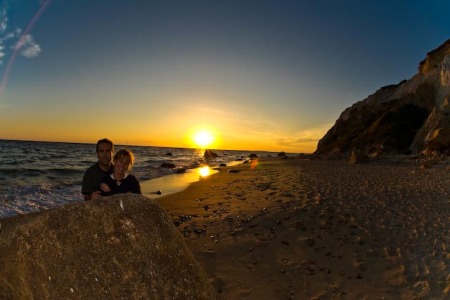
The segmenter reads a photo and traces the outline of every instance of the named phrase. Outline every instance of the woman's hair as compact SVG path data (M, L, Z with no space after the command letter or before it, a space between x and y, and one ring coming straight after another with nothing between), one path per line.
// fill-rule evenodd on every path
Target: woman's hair
M134 163L134 156L132 152L130 150L126 149L120 149L114 156L114 160L118 160L123 158L127 158L128 159L130 164L128 170L129 171L133 165Z

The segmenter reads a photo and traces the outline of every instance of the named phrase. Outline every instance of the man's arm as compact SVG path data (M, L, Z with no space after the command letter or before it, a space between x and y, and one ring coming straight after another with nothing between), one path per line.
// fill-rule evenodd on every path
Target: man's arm
M99 191L94 191L94 192L90 194L84 195L84 200L87 201L94 199L97 199L102 197L101 192Z
M100 192L98 189L99 182L102 175L98 170L96 164L93 165L87 169L83 176L82 183L82 187L81 191L83 195L84 200L86 201L94 199L99 198L100 194Z

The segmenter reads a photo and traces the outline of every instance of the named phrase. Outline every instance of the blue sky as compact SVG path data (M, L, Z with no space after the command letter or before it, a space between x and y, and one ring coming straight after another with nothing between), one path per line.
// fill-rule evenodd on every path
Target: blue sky
M108 137L121 144L189 147L192 134L199 130L208 130L216 137L214 146L218 148L299 152L313 152L318 141L334 123L344 109L373 93L382 86L395 84L416 74L419 62L432 50L450 38L450 1L328 1L200 0L196 1L106 0L10 0L0 2L0 74L3 78L0 96L0 138L81 142L94 142L99 138Z

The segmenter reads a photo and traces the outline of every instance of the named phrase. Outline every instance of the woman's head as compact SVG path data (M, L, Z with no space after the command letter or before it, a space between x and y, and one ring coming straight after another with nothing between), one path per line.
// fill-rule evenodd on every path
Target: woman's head
M114 156L114 165L117 166L122 165L126 168L126 172L130 171L134 163L134 156L132 152L130 150L126 149L120 149Z

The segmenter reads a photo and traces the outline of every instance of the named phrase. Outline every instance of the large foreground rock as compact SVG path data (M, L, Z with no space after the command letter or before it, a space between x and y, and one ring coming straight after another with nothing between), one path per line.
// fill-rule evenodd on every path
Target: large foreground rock
M166 212L154 201L139 195L116 195L102 200L77 203L38 213L0 220L2 227L0 234L0 299L215 299L215 294L204 271L195 260L185 244L182 237L170 220Z

